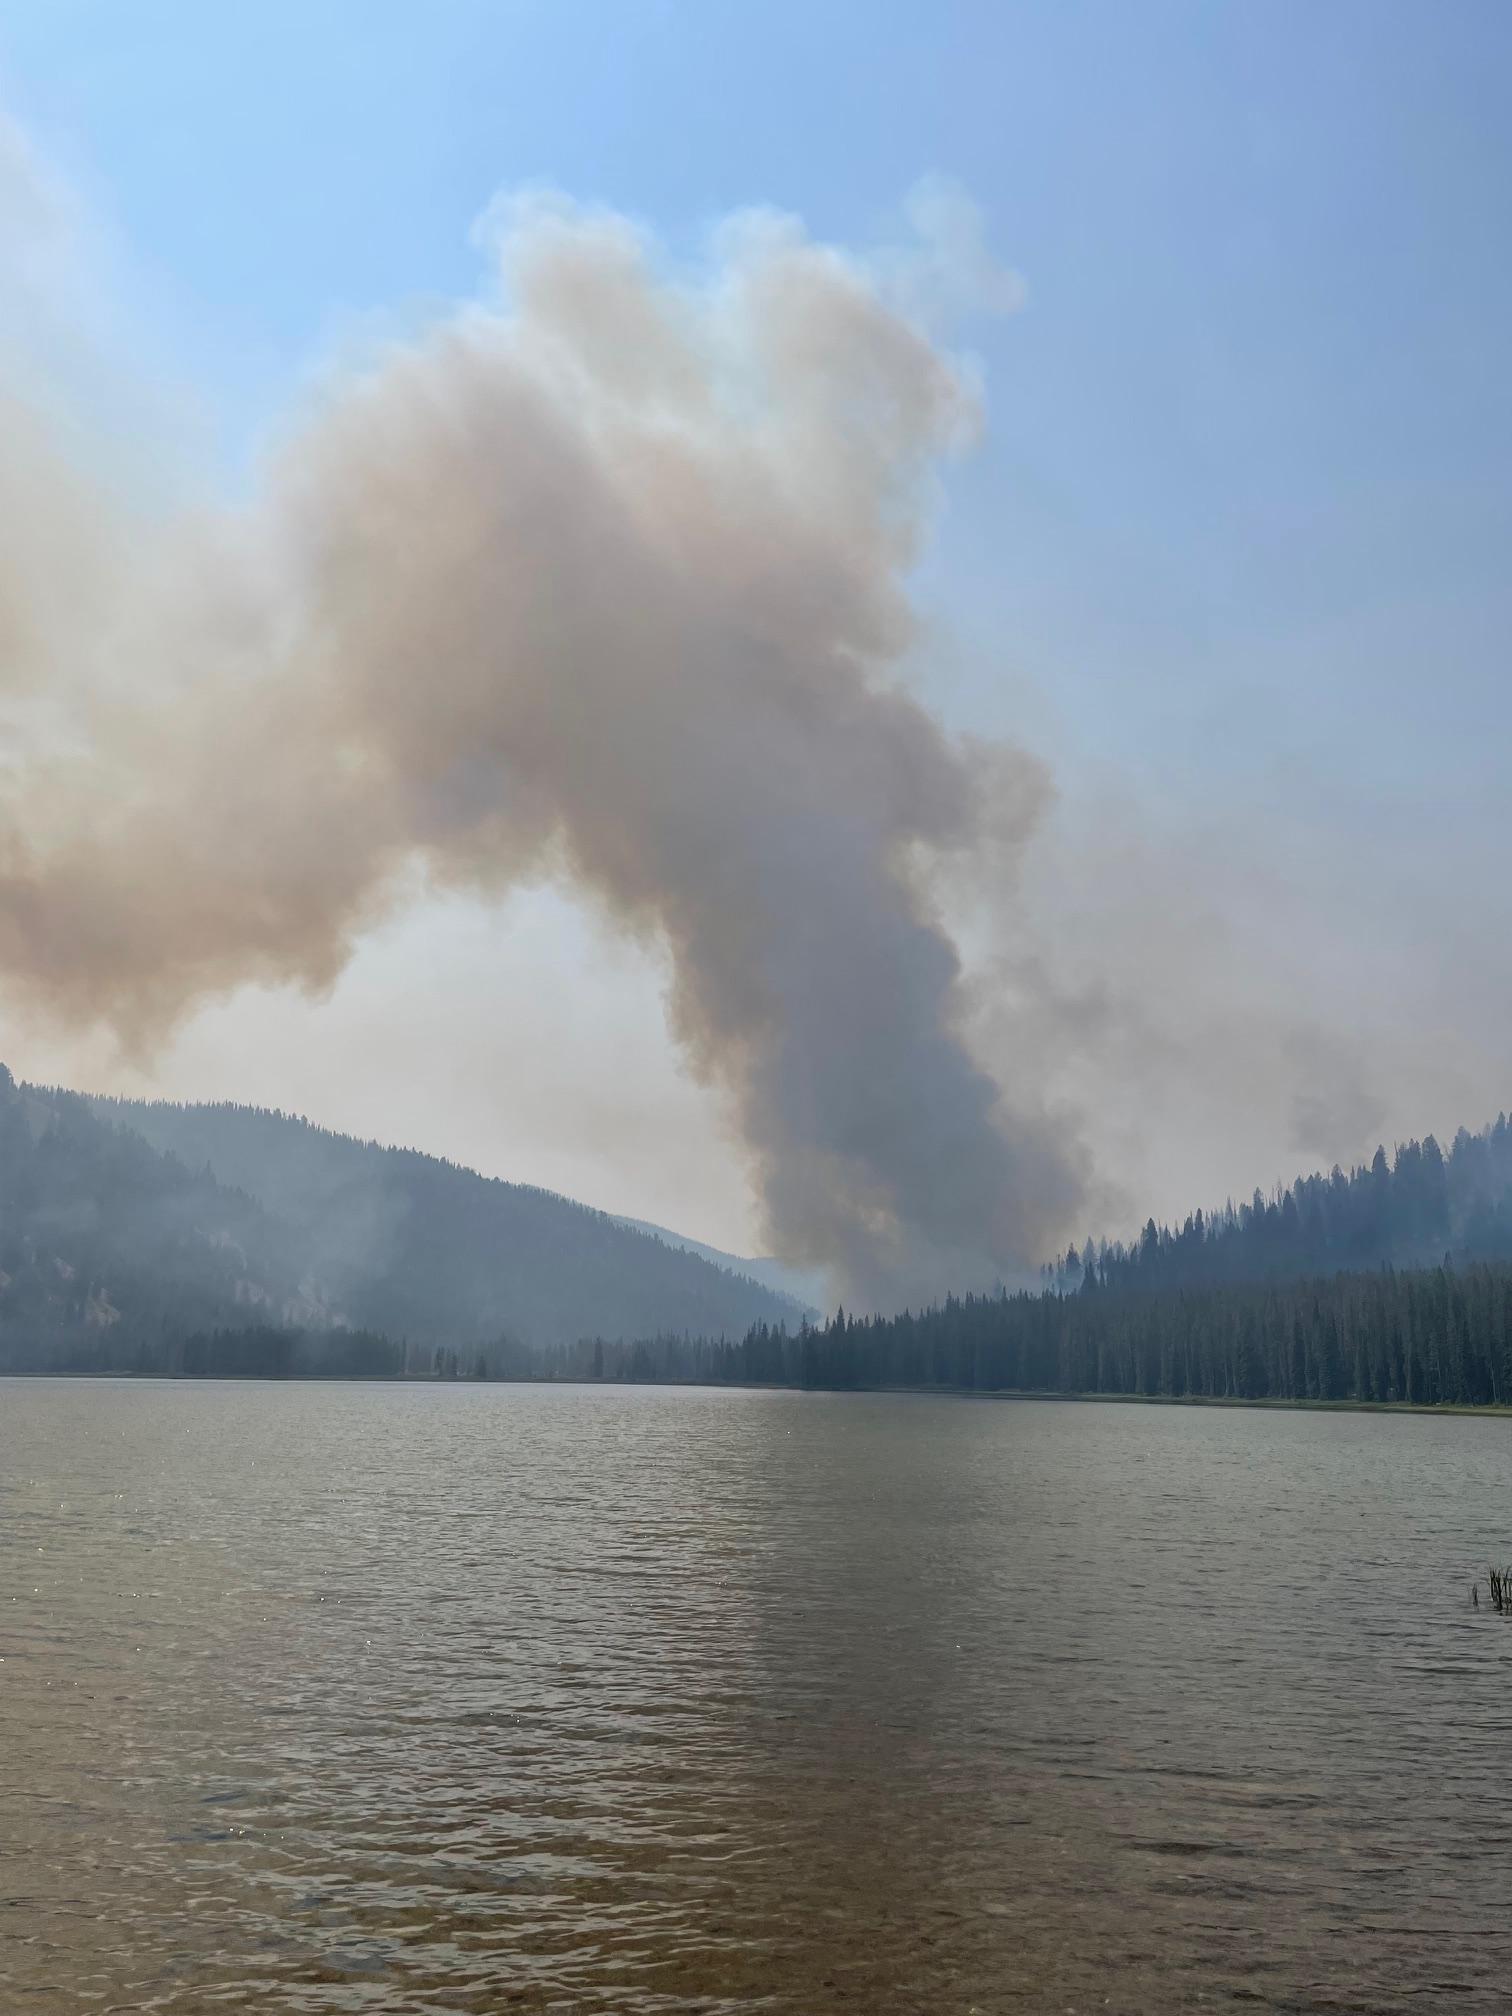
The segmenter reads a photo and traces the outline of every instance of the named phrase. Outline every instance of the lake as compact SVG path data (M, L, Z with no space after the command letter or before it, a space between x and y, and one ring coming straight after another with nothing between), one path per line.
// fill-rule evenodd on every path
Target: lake
M1470 1580L1512 1549L1512 1420L652 1389L0 1381L0 2002L7 2016L115 2010L301 2012L894 2012L1507 2009L1512 1984L1512 1621L1469 1607Z

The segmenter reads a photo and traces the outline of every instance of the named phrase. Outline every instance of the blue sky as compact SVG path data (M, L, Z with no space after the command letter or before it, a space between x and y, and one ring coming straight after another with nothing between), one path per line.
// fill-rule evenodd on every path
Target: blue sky
M1473 1026L1457 1027L1443 986L1424 992L1415 1029L1482 1061L1454 1088L1489 1099L1508 1056L1489 1035L1502 976L1479 941L1506 935L1512 511L1512 265L1505 253L1511 162L1512 11L1498 4L907 4L639 4L269 1L256 7L14 0L0 18L0 92L123 247L136 315L163 363L210 404L226 464L240 465L310 367L353 321L475 291L482 263L468 229L497 189L543 180L636 214L682 245L729 209L760 202L800 212L815 235L861 246L886 236L910 183L929 170L955 176L984 209L995 250L1027 279L1025 312L966 332L984 367L991 419L983 448L954 474L919 592L939 625L933 697L961 724L1021 736L1051 761L1072 812L1128 802L1159 873L1201 873L1204 903L1226 882L1281 889L1243 930L1257 957L1288 942L1355 949L1379 996L1419 961L1475 963ZM1264 1182L1288 1169L1285 1139L1237 1130L1232 1154ZM1426 1086L1386 1108L1389 1127L1445 1126L1448 1090ZM1164 1191L1220 1180L1218 1151L1158 1174Z
M862 244L885 232L909 183L927 169L956 175L986 210L997 249L1027 276L1030 309L1005 327L971 332L987 363L994 424L986 449L957 478L936 562L951 615L978 653L1009 635L1015 668L1054 687L1054 735L1106 755L1165 750L1266 778L1257 711L1303 748L1353 736L1377 783L1420 795L1424 754L1460 760L1471 791L1500 783L1484 730L1509 718L1500 652L1509 606L1512 278L1504 241L1512 15L1488 5L1007 5L271 4L247 9L47 3L9 8L0 29L4 88L128 245L159 338L214 399L229 455L239 454L345 319L476 288L480 264L467 229L496 189L539 179L628 210L685 242L727 209L758 201L798 210L817 235Z

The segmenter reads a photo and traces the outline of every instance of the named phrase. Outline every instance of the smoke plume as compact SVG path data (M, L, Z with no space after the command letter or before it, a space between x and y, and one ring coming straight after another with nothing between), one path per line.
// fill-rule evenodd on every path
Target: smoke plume
M694 1073L724 1094L751 1162L775 1251L834 1271L850 1294L876 1304L1037 1261L1077 1215L1077 1158L1023 1089L1012 1100L966 1049L961 961L934 896L936 872L970 866L1006 883L1046 790L1029 758L953 739L905 688L899 663L917 641L907 590L940 460L968 442L976 417L970 379L928 332L913 296L961 232L958 214L913 265L851 261L771 217L736 220L698 275L679 274L623 219L534 201L495 218L499 293L332 380L280 438L250 504L152 516L120 510L68 452L25 429L0 481L0 697L10 748L0 776L0 979L12 999L75 1026L103 1022L140 1053L202 1001L251 982L329 986L363 932L417 882L490 894L531 878L564 877L628 931L670 952L672 1029Z

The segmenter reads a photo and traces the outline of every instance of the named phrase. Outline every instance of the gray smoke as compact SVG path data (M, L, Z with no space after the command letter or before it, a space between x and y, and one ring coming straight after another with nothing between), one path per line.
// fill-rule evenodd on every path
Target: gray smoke
M12 998L78 1026L104 1021L141 1052L202 1000L254 981L330 985L363 932L417 882L498 893L527 878L562 877L672 959L671 1025L694 1073L726 1095L749 1154L777 1253L834 1270L850 1295L878 1304L1035 1262L1074 1224L1082 1194L1078 1157L1024 1087L1011 1099L964 1046L961 962L933 892L938 871L1009 879L1047 788L1029 758L954 740L903 686L897 667L917 641L907 590L939 460L968 440L976 413L968 379L917 319L897 266L855 263L772 218L737 221L697 279L671 274L624 220L537 202L501 221L502 293L332 382L280 442L254 504L154 523L110 513L70 459L31 434L0 480L0 691L12 740L0 781L0 973ZM959 221L907 273L927 282Z

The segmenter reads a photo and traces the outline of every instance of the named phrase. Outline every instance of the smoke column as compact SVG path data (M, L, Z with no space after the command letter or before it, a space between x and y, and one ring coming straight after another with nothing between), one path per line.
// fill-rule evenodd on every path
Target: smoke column
M141 1052L202 1000L250 982L328 986L371 921L428 881L484 894L559 876L671 958L671 1027L694 1073L724 1094L751 1161L775 1251L832 1270L848 1295L870 1305L914 1298L1040 1259L1077 1211L1080 1169L1025 1087L1010 1099L963 1045L961 961L930 890L940 867L1008 879L1046 787L1028 758L951 739L899 680L915 631L906 591L939 461L969 440L976 413L970 383L907 305L909 275L926 280L939 243L912 267L854 262L771 217L736 219L696 278L674 273L623 219L538 200L497 219L501 292L328 384L280 440L249 506L118 521L75 459L28 435L0 483L0 694L9 747L0 778L0 980L13 1000L62 1022L105 1023Z

